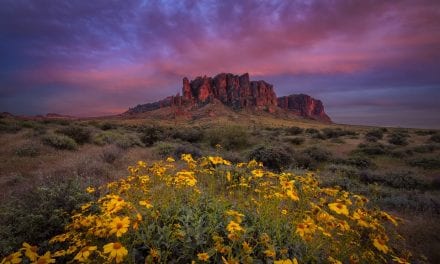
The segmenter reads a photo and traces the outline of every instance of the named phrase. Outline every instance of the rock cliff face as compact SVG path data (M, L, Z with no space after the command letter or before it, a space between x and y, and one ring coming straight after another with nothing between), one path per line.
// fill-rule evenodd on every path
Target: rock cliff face
M199 106L211 102L216 98L224 104L234 108L255 107L261 109L265 108L267 109L276 107L276 95L273 90L273 86L263 81L250 81L247 73L240 76L231 74L222 73L217 75L214 77L198 77L190 82L187 78L183 78L183 87L182 91L184 100L191 103Z
M250 81L248 72L240 76L229 73L222 73L212 77L198 77L190 81L187 77L183 78L182 95L178 94L156 102L139 105L128 110L125 114L133 114L151 111L165 107L185 107L190 109L199 108L207 104L212 103L217 100L225 105L235 109L251 108L257 110L264 110L272 113L278 110L278 106L286 111L293 112L302 116L328 122L330 122L330 118L325 114L322 102L303 94L277 98L272 85L262 80L258 81Z
M277 99L278 107L290 111L297 112L298 115L330 123L331 121L330 117L325 113L323 105L321 101L313 98L308 95L304 94L292 94L292 95L280 97Z

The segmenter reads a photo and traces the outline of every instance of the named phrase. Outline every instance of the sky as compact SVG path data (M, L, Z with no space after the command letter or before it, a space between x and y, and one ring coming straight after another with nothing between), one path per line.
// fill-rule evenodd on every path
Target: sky
M384 1L339 1L335 0L321 1L239 1L233 0L211 1L121 1L99 0L90 1L50 0L0 0L0 110L22 115L55 113L79 116L95 116L121 113L138 104L156 101L181 91L183 77L212 76L222 72L238 74L249 73L251 80L265 80L273 84L278 96L304 92L323 101L327 113L337 123L428 128L440 128L440 0Z

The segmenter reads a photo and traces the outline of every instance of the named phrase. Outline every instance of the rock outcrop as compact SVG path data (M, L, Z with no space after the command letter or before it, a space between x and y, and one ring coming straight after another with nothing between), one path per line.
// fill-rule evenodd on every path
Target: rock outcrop
M299 115L305 117L329 123L331 123L330 117L325 113L323 103L319 100L313 98L308 95L304 94L292 94L292 95L280 97L277 100L278 107L286 110L295 112Z
M277 98L272 85L262 80L256 81L250 81L248 72L242 75L236 75L229 73L222 73L212 77L198 77L190 81L187 77L183 78L182 95L178 94L174 96L170 96L162 100L156 102L139 105L128 110L125 114L131 114L142 113L155 110L166 107L184 107L190 110L199 108L215 101L219 101L225 105L235 109L241 109L248 108L258 110L264 110L273 113L280 107L286 111L292 112L301 116L310 118L326 122L331 122L329 117L325 114L323 106L321 101L314 99L307 95L293 95Z

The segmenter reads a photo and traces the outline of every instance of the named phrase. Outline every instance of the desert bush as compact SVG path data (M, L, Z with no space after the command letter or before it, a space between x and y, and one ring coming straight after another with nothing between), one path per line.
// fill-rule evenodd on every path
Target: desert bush
M100 263L108 261L140 263L183 263L200 262L223 263L272 263L276 261L307 263L348 263L355 256L359 263L389 263L406 252L393 225L399 224L395 217L369 205L365 197L331 187L323 188L312 174L300 175L284 172L279 174L268 171L254 161L238 164L232 164L220 157L204 157L195 161L190 155L182 155L185 164L176 165L169 160L147 166L144 161L130 167L130 176L101 187L102 196L85 205L72 214L71 221L59 235L52 237L49 255L61 262L71 262L75 257L87 262ZM82 241L81 247L77 246L78 241Z
M281 147L259 146L251 151L248 155L248 160L255 160L263 163L265 167L275 171L279 171L288 167L292 162L292 157L291 152L289 149Z
M376 183L394 188L411 190L416 189L421 189L426 187L427 182L420 180L419 177L415 176L413 172L409 171L395 171L383 173L377 172L366 171L362 171L359 175L360 180L365 183Z
M375 165L373 161L369 158L365 156L361 155L354 155L343 161L344 164L351 165L361 169L373 168Z
M69 215L74 209L78 209L80 205L88 201L90 197L84 190L78 179L64 178L57 175L49 178L43 183L27 191L20 194L16 194L0 205L0 237L0 255L4 256L14 248L20 247L23 241L34 244L40 244L47 248L47 240L51 237L58 233L63 232L65 226L70 220Z
M412 151L416 152L417 153L431 153L439 149L440 149L440 146L437 144L424 144L422 145L421 145L413 147Z
M165 129L161 127L157 126L143 126L138 128L138 132L141 132L140 139L145 146L149 147L153 145L154 143L162 140L165 139Z
M437 157L419 157L415 158L407 160L407 163L412 166L420 167L424 169L440 169L440 159Z
M182 155L183 154L189 154L197 158L201 157L203 153L202 152L197 146L189 144L184 144L182 145L178 145L175 149L173 155L176 159L179 159Z
M440 143L440 133L435 133L437 134L433 134L430 138L430 141L438 143Z
M437 131L435 130L419 130L415 131L415 134L422 136L432 135L437 133Z
M107 130L116 129L118 126L116 124L108 122L102 122L104 123L100 123L99 126L100 129L105 131Z
M381 155L386 154L389 152L389 148L386 146L380 143L370 143L364 144L366 143L363 143L359 144L357 149L355 151L354 149L354 154L358 153L362 153L368 155Z
M22 129L22 128L18 122L7 120L0 120L0 133L16 133Z
M321 130L321 132L323 135L323 137L327 139L336 138L343 136L352 136L357 135L357 133L353 131L348 130L344 130L340 128L325 128Z
M62 126L66 126L70 125L73 121L66 119L42 119L44 120L40 121L41 123L46 124L53 124Z
M76 125L71 125L57 130L56 132L67 136L73 139L74 139L77 144L82 144L87 143L90 141L91 135L91 131L87 128L82 126Z
M331 156L331 153L328 151L322 148L316 147L318 146L315 146L307 148L302 152L308 155L313 159L318 162L325 162L329 160Z
M108 131L103 131L95 135L94 136L92 140L94 144L102 146L105 145L110 144L114 144L119 147L123 149L126 149L137 146L143 146L143 145L138 136L134 134L128 133L124 133L114 130Z
M286 128L286 132L291 135L298 135L303 133L304 129L300 128L301 127L291 126L293 127Z
M319 133L319 130L318 130L314 128L308 128L303 131L307 134L315 134Z
M122 156L123 152L121 148L117 146L113 145L108 145L110 146L106 146L103 148L100 156L103 161L109 164L112 164L118 159Z
M224 148L228 150L237 150L242 149L250 145L249 139L249 135L247 131L244 127L236 126L227 126L227 127L208 129L205 135L205 138L210 145L214 147L219 144Z
M411 156L415 155L414 154L413 150L409 148L405 148L401 149L392 149L389 151L389 155L393 157L399 158L403 158Z
M160 141L155 143L155 153L157 153L160 157L164 158L169 157L174 155L174 151L176 150L176 145L168 142Z
M73 139L69 137L64 135L54 134L47 134L42 138L42 142L47 145L48 145L57 149L68 150L73 150L77 149L77 143Z
M375 129L368 131L365 135L366 140L369 141L375 141L379 140L383 138L384 131L381 129Z
M395 132L391 134L389 134L388 138L388 142L391 144L397 145L404 146L408 144L407 139L408 135L404 133L399 132Z
M39 155L40 153L40 145L35 142L27 142L21 145L16 148L15 153L17 156L24 157L35 157Z
M290 143L294 145L300 145L304 143L305 142L305 138L301 137L286 137L285 140Z
M301 169L305 169L314 170L318 168L319 163L307 154L303 152L294 151L292 155L293 155L293 162L294 166Z
M172 136L173 138L178 139L192 143L199 142L202 140L204 135L202 130L199 128L180 128L175 131L174 132Z

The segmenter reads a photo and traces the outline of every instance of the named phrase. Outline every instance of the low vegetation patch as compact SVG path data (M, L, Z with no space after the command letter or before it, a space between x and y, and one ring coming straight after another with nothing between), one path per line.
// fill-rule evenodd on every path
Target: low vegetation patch
M42 139L43 143L57 149L66 150L74 150L78 147L76 141L71 138L67 136L58 134L46 134Z

